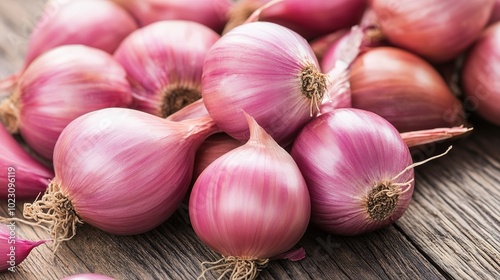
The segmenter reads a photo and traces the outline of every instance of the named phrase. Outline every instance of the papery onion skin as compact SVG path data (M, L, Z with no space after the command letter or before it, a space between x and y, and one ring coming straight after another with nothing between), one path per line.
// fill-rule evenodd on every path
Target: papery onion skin
M252 259L270 258L289 250L297 243L304 233L308 225L310 212L310 202L307 187L297 166L289 154L278 145L253 119L249 119L251 134L250 140L242 146L232 150L217 159L202 172L195 183L190 197L189 208L190 219L197 236L207 245L224 256L231 256Z
M377 47L363 54L356 59L351 67L350 80L353 107L374 112L385 118L401 132L446 127L458 126L465 123L465 114L464 109L460 102L453 94L438 72L428 63L419 57L406 51L391 47Z
M132 108L159 116L166 117L186 105L193 102L201 97L201 80L203 65L206 54L220 36L209 28L196 22L179 20L169 20L156 22L141 28L129 35L122 43L114 54L115 59L126 69L133 91L133 99Z
M295 135L305 123L312 118L314 98L320 103L324 92L319 96L313 93L310 99L302 92L304 68L312 69L314 78L321 77L326 88L326 79L319 72L318 62L307 41L291 30L276 24L267 22L253 22L236 27L222 37L211 49L207 55L203 69L202 84L202 96L207 110L219 127L229 135L241 141L248 141L249 134L248 125L242 112L246 111L250 115L279 143L283 145L292 141ZM319 78L314 82L319 85Z
M0 199L7 200L9 193L13 193L13 198L22 199L34 199L39 194L44 192L50 180L54 177L54 173L47 167L29 155L4 127L0 125L0 169L6 172L0 178L0 192ZM14 182L9 182L9 173L13 179ZM13 183L14 188L9 188L8 183Z
M216 127L209 118L198 119L182 123L168 121L152 115L131 109L119 108L108 108L89 113L75 120L65 128L56 145L54 153L54 162L55 176L53 183L58 184L62 193L66 194L79 217L87 223L109 233L125 235L138 234L151 230L166 220L178 207L187 191L190 183L196 149L208 135L216 131Z
M218 32L222 30L227 21L227 13L233 4L231 0L193 0L189 1L181 0L111 0L126 9L135 17L141 26L145 26L158 21L165 20L187 20L200 23Z
M109 1L93 0L72 0L61 4L58 2L46 6L44 13L31 33L24 62L25 68L37 57L48 50L61 45L80 44L100 49L112 54L124 38L138 27L134 19L121 7Z
M465 97L464 102L469 110L476 112L483 118L500 127L500 85L499 81L500 65L500 23L496 23L484 31L482 35L468 53L462 71L462 81Z
M31 251L36 247L46 242L45 240L35 241L25 240L15 236L15 224L13 229L8 226L0 223L0 272L4 272L8 271L12 272L16 272L17 270L16 266L25 260ZM10 264L12 252L15 258ZM11 249L13 246L15 249L13 252Z
M377 17L383 33L392 44L409 50L434 62L443 62L453 58L463 51L477 38L489 19L495 0L434 0L412 1L386 0L372 0L371 5Z
M494 5L493 10L489 19L488 24L488 25L492 25L500 21L500 0L495 0L495 4Z
M387 121L373 113L357 109L345 108L323 114L316 118L306 125L298 136L293 145L291 154L299 167L307 183L310 192L312 209L311 219L313 223L330 233L342 235L357 235L369 232L387 226L401 217L410 204L414 185L412 181L413 177L413 169L409 169L395 179L394 178L413 162L408 148L396 129ZM387 216L382 219L373 219L367 208L368 196L375 186L383 182L400 183L410 182L405 190L400 192L392 212L387 212Z
M39 154L48 159L52 159L54 146L62 130L74 119L86 113L96 110L109 107L128 107L132 101L130 85L126 78L126 73L122 66L109 54L101 50L81 45L65 45L53 49L45 53L32 62L20 78L16 95L10 98L11 104L7 103L3 104L4 109L13 105L17 110L14 114L17 120L13 121L9 131L14 132L19 131L28 145Z

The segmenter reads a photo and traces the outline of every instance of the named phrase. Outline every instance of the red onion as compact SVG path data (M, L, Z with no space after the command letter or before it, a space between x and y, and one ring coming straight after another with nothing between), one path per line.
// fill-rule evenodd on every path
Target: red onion
M318 107L327 89L327 76L320 72L317 60L307 41L291 30L276 24L267 22L254 22L242 25L233 29L216 42L207 55L203 69L202 84L202 94L205 105L209 113L220 128L231 136L241 141L246 141L249 136L248 126L242 111L246 112L255 118L260 125L281 145L291 141L302 126L312 118L314 110Z
M318 37L340 29L350 27L358 23L367 5L366 0L308 0L310 1L298 0L275 1L267 0L242 0L236 4L231 12L231 19L224 32L226 32L240 24L250 15L252 11L261 7L265 4L269 4L259 14L259 20L276 23L289 28L295 31L305 38L310 39Z
M86 274L81 274L73 275L65 277L62 279L60 280L115 280L115 279L101 274L89 273L84 273Z
M489 19L495 0L433 0L411 1L389 0L371 0L371 6L376 14L383 33L392 44L409 50L434 62L442 62L453 58L463 51L477 38Z
M210 117L181 122L173 122L136 110L121 108L106 108L86 114L72 121L63 131L57 142L54 153L54 162L55 176L44 195L32 204L25 204L23 216L48 226L56 248L60 243L73 237L78 223L85 222L109 233L125 235L139 234L151 230L166 220L178 207L187 191L190 183L196 149L209 135L218 131Z
M460 102L453 94L438 72L428 63L417 56L406 51L390 47L378 47L367 52L358 57L351 66L350 79L350 85L353 107L374 112L385 118L401 132L446 127L458 126L465 123L465 116L464 109Z
M227 21L227 14L232 5L232 0L192 0L188 1L182 0L110 0L117 3L126 9L137 19L141 26L145 26L154 22L165 20L187 20L200 23L218 32L222 30Z
M11 133L19 131L28 145L45 158L51 159L55 143L64 127L77 117L94 110L110 107L127 107L131 101L131 89L126 77L126 73L121 65L114 60L111 55L101 50L81 45L65 45L53 49L45 53L32 62L20 78L18 86L12 96L0 105L0 117Z
M312 214L311 218L314 223L328 232L341 235L357 235L376 230L394 222L402 216L410 203L414 186L412 159L408 148L396 129L382 117L367 111L346 108L329 112L314 119L305 126L293 144L291 155L299 167L307 183L311 196Z
M500 74L500 23L496 23L488 28L477 41L466 57L462 72L462 80L465 96L465 105L467 109L476 111L481 117L497 125L500 125L500 84L498 78Z
M133 18L123 9L117 5L109 1L93 0L74 0L72 1L67 1L63 4L55 3L46 6L44 14L37 23L30 37L24 63L26 68L37 56L57 46L73 44L81 44L103 50L112 54L126 36L137 28L137 25Z
M211 248L224 256L218 263L225 263L211 269L222 268L224 274L231 273L231 279L254 279L257 275L258 269L266 264L270 258L278 256L291 249L303 235L308 225L310 213L310 202L307 187L297 166L289 154L274 141L256 122L252 117L247 115L250 131L250 140L243 145L230 151L217 159L202 172L194 184L189 203L189 212L192 225L198 237ZM303 251L297 255L292 253L293 259L304 257ZM206 269L202 273L201 278L210 268Z
M21 263L29 254L34 248L46 242L45 240L37 241L24 240L16 236L17 235L15 222L11 222L8 226L0 223L0 272L4 272L8 271L13 273L17 271L17 265Z
M52 171L29 155L4 127L0 125L0 169L7 173L0 177L0 199L15 202L16 199L33 199L41 193L45 191L50 180L54 175Z
M191 21L172 20L157 22L141 28L134 32L125 39L114 54L115 59L122 64L128 74L128 78L132 86L133 94L133 101L132 108L159 116L166 117L188 104L193 102L201 97L201 80L203 65L206 54L212 46L220 37L217 33L205 26Z

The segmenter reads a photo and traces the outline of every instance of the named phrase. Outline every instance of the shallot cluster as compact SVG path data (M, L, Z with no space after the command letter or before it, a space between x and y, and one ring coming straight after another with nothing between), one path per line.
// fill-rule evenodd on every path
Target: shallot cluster
M73 0L55 9L49 4L30 37L23 68L0 82L0 90L9 90L9 96L0 102L0 167L17 175L0 178L0 197L17 205L9 186L15 186L17 198L30 199L23 207L23 219L0 217L2 223L22 222L45 230L49 238L40 242L11 238L5 225L0 225L0 271L18 265L33 248L47 242L54 251L77 234L79 224L88 224L112 235L141 235L162 225L187 200L191 225L199 240L221 256L217 261L202 260L198 280L212 276L254 280L269 262L276 259L300 260L307 256L301 241L310 224L330 234L350 236L366 234L397 222L411 205L412 195L419 182L413 168L446 154L430 155L416 163L410 149L473 133L470 115L475 114L496 125L500 125L500 88L495 80L500 68L500 26L494 0L426 0L417 2L385 0L328 1L312 0L209 0ZM452 64L452 74L460 77L462 95L457 95L439 69L444 61ZM7 261L10 240L16 240L18 259L10 266ZM67 277L63 279L114 279L90 272Z

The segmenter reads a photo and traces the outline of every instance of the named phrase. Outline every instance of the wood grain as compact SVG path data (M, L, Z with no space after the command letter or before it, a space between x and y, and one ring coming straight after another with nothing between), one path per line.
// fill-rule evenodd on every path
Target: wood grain
M406 214L394 225L372 233L354 237L344 237L328 234L311 226L297 246L304 247L308 256L298 263L285 260L272 261L261 273L260 279L473 279L500 279L500 129L473 117L474 131L471 136L454 142L454 149L446 156L417 168L414 198ZM221 257L201 243L190 226L185 204L166 222L156 229L144 234L135 236L114 236L87 225L79 227L76 238L62 245L55 255L45 246L37 247L18 268L17 273L0 273L0 279L59 279L72 274L93 272L107 275L118 279L195 279L200 272L199 262L216 260ZM0 5L0 79L20 70L29 35L44 5L44 1L30 0L1 0ZM17 235L31 239L44 239L48 236L41 230L18 224ZM414 158L418 160L443 150L446 145L428 145L414 152ZM0 201L0 215L6 216L7 204ZM23 203L18 203L16 214L21 217Z

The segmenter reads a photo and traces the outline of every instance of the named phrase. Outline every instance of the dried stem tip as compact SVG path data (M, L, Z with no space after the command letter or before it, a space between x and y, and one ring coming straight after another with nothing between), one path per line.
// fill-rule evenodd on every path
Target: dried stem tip
M376 185L371 191L368 196L366 205L366 209L371 219L376 221L380 221L384 220L392 214L396 208L399 196L399 187L395 186L389 182L383 182Z
M327 89L327 76L319 71L318 68L311 64L307 64L303 69L301 73L301 90L304 95L309 99L311 99L311 103L310 112L312 116L314 108L319 111L319 106Z
M188 86L172 85L171 87L167 87L163 92L163 104L161 109L161 113L164 118L176 112L186 106L201 98L201 90L192 86Z
M234 280L252 280L257 278L258 274L268 263L270 259L246 259L237 257L233 257L225 257L217 261L213 262L204 262L201 264L202 268L202 274L196 279L206 279L205 274L210 271L216 271L220 273L219 279L223 279L227 275L229 275L229 279Z

